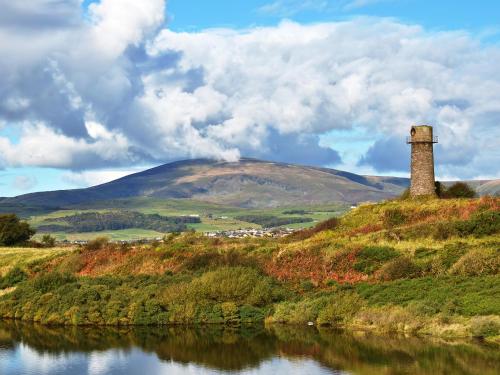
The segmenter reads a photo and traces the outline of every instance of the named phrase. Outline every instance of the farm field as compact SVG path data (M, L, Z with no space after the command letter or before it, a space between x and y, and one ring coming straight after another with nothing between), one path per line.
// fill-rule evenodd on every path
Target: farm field
M28 222L35 228L53 223L54 220L89 213L99 213L103 214L111 212L124 211L136 212L147 215L160 215L166 217L177 217L190 216L199 218L200 223L188 223L186 228L201 232L218 231L244 229L260 229L262 225L252 222L241 220L242 217L255 216L297 219L304 219L309 221L276 226L297 229L307 228L313 226L319 222L342 214L349 208L346 204L336 203L320 206L309 206L250 209L220 205L211 203L183 199L165 200L141 197L137 198L115 200L99 202L89 206L82 206L56 211L46 214L32 216L28 218ZM128 229L81 232L73 231L69 233L57 230L48 232L58 240L87 240L100 236L106 236L113 240L123 240L148 239L162 237L166 232L141 228L126 228ZM59 221L57 225L69 228L69 224ZM34 238L40 239L45 233L39 232Z

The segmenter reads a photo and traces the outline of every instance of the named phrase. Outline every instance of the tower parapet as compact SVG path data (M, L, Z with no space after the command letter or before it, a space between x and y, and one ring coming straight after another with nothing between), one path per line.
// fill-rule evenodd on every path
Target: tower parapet
M433 130L432 126L424 125L412 126L409 137L407 137L407 143L411 145L411 177L410 196L414 197L421 196L436 196L435 186L434 165L433 148L433 144L438 142L438 138L433 135Z

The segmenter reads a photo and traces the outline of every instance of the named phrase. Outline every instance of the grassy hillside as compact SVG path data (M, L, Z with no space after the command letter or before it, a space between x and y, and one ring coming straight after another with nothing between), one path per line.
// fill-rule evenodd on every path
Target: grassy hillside
M332 219L283 239L210 239L195 233L169 236L165 242L144 246L126 246L110 245L62 250L23 249L33 260L24 255L12 258L12 249L0 249L0 260L4 293L0 300L0 316L56 324L114 324L221 323L235 325L250 322L333 325L367 329L448 336L484 336L493 339L500 333L500 198L396 201L360 206L339 219Z

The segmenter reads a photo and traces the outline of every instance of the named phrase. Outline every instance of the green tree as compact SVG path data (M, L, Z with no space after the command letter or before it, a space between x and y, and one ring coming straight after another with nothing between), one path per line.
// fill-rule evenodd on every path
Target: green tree
M44 247L50 248L55 246L56 240L55 238L48 234L42 236L41 243L42 243Z
M15 245L20 244L28 240L35 234L35 230L30 227L28 223L22 221L14 214L0 214L0 246L11 246Z
M449 187L447 189L443 189L442 194L441 192L441 197L446 198L473 198L477 195L476 194L475 190L467 184L462 182L458 182L453 184Z

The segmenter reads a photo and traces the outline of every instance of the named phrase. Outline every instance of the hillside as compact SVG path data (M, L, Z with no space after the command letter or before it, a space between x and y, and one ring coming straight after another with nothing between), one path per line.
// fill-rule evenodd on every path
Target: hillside
M50 324L87 324L100 325L216 323L234 325L249 322L331 325L394 332L428 334L438 336L481 336L496 340L500 334L500 198L467 199L390 201L377 204L362 205L338 219L331 219L282 239L233 239L211 238L195 233L168 236L164 241L149 245L125 246L103 243L67 249L0 249L0 296L0 317L30 320Z
M262 161L251 159L243 159L238 162L225 162L201 159L170 163L90 188L36 193L3 199L0 203L0 211L4 212L15 209L27 211L34 210L38 207L45 212L58 208L77 205L81 208L88 204L107 200L140 197L167 199L189 199L238 207L253 208L321 204L331 202L354 203L364 201L377 201L393 197L401 192L408 184L408 179L402 178L363 176L338 170Z

